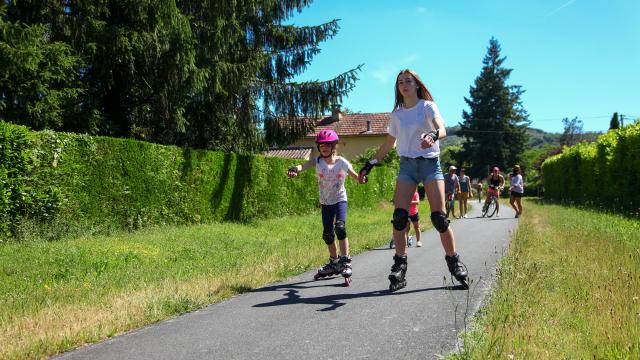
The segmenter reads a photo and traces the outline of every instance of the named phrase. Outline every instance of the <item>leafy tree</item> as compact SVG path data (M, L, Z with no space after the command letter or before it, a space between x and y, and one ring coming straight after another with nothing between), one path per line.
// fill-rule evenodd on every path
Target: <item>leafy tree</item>
M65 114L59 116L57 129L120 137L136 137L155 142L234 151L252 151L264 148L266 144L282 144L291 142L307 133L314 125L308 121L294 121L301 117L312 118L326 111L353 88L359 67L347 71L327 81L292 82L294 78L302 73L320 49L318 44L335 36L339 27L336 19L317 26L284 25L287 19L310 4L311 0L244 0L228 1L162 0L48 1L8 1L3 2L9 23L39 30L45 44L61 44L69 61L54 61L56 67L67 63L55 85L63 91L78 96L65 102ZM20 101L31 106L35 100L24 96ZM34 125L32 116L26 116L23 124ZM19 35L10 34L13 41ZM48 124L41 127L53 128Z
M458 135L465 138L460 160L470 164L468 172L473 177L486 175L487 166L497 165L503 167L520 162L528 136L525 132L529 123L528 115L521 102L520 97L524 92L520 86L505 84L512 70L503 67L504 57L500 58L500 45L493 37L489 44L488 50L483 60L483 68L474 85L470 89L470 97L464 99L471 111L463 111L464 120Z
M613 116L610 122L610 126L609 128L610 130L614 129L618 129L620 128L620 124L619 117L617 112L614 112Z
M583 122L576 117L570 120L567 118L562 119L564 130L562 135L560 141L561 146L571 146L581 141L582 140L583 126Z

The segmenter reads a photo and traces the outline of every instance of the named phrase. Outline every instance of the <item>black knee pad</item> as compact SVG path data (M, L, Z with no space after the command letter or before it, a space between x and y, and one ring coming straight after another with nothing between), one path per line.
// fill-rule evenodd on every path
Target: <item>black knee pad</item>
M437 212L432 212L430 218L433 225L435 229L441 233L442 233L446 232L449 226L450 221L447 218L445 213L436 211Z
M347 236L346 227L344 222L340 220L339 220L335 222L335 234L338 240L344 240Z
M408 221L409 221L409 214L407 210L401 208L397 208L394 210L393 217L393 227L394 229L399 231L403 231L406 229Z
M333 233L323 233L323 239L327 245L330 245L334 243L335 239L335 237Z

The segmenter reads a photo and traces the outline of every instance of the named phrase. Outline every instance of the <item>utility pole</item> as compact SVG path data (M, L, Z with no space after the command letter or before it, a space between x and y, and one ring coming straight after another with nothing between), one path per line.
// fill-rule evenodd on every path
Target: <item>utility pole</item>
M620 114L620 122L621 126L619 127L623 128L624 126L624 115L622 114Z

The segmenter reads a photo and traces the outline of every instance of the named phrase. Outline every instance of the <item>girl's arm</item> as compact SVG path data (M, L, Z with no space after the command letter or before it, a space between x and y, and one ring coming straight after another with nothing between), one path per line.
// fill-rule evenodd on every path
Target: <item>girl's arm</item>
M377 163L381 162L384 157L395 145L396 141L395 137L392 136L388 134L387 135L384 141L380 146L371 160L375 159Z
M375 164L380 163L386 154L394 147L397 139L388 133L385 139L376 152L372 159L368 160L365 165L365 167L360 170L358 176L358 181L361 183L366 183L366 177L369 173Z
M297 176L299 172L303 171L313 166L316 160L312 157L310 160L303 164L294 166L288 169L287 174L289 177L293 177Z
M359 178L358 174L354 171L352 167L350 167L347 172L350 177L357 181L359 180Z

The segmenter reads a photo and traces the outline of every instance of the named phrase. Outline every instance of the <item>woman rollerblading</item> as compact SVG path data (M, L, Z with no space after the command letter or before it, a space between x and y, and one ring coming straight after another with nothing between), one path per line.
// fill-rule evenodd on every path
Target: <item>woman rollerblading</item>
M423 183L431 212L430 219L434 227L440 234L440 238L445 254L460 263L456 250L454 235L445 212L445 185L439 159L440 149L439 140L447 136L444 121L430 92L414 71L407 69L401 71L396 78L394 110L391 114L387 136L374 155L359 173L360 183L365 182L366 177L377 163L395 146L400 157L400 164L394 198L395 209L393 213L393 235L396 247L392 271L389 276L390 290L394 291L407 285L405 276L407 265L407 256L405 239L406 229L410 214L409 207L414 193L418 184ZM461 271L456 264L454 275L458 275L459 279L466 280L466 271Z

